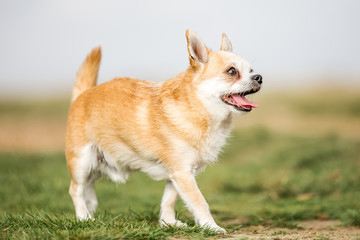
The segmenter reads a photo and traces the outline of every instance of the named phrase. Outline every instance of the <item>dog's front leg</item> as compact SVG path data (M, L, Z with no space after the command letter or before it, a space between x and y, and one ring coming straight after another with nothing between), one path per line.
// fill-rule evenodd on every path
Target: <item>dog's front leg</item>
M194 176L191 172L183 171L177 171L172 173L170 177L173 184L176 189L183 200L186 204L189 209L193 214L195 218L196 223L203 227L206 227L221 233L227 233L224 229L218 226L211 215L208 204L197 186L196 181Z
M175 209L174 209L176 201L178 197L178 194L173 184L170 180L167 180L161 204L160 217L160 226L165 226L169 225L174 226L178 226L187 227L187 225L178 220L176 220L175 215Z

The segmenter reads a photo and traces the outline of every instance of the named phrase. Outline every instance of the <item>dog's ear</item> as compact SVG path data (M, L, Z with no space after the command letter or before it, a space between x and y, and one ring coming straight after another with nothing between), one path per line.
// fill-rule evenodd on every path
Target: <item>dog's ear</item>
M208 49L205 44L197 33L191 30L186 30L187 45L188 49L190 62L191 66L196 67L201 63L202 64L207 63L208 59Z
M232 45L230 41L225 33L222 34L222 39L221 48L220 50L231 52L232 52Z

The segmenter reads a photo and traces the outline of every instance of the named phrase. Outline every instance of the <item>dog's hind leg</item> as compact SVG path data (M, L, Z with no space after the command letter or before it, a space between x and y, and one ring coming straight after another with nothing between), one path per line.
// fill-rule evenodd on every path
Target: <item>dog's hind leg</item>
M161 204L160 215L160 220L159 218L160 226L164 227L168 225L175 226L181 226L186 227L187 225L186 224L181 222L181 221L176 220L175 215L175 209L174 209L176 201L178 197L178 194L175 188L170 180L167 180Z
M98 176L94 174L95 175L91 176L85 186L85 197L86 205L91 217L93 217L95 212L98 205L98 203L95 190L95 182L98 178Z
M85 190L84 183L79 183L75 181L72 180L70 185L69 194L71 195L74 205L76 213L77 218L81 220L85 220L90 219L92 218L90 213L87 207L85 199Z
M69 192L72 198L75 208L77 218L81 220L92 219L92 214L96 207L97 203L96 197L94 189L94 178L92 168L94 163L94 159L96 159L96 154L93 149L91 145L86 145L82 150L79 156L75 156L71 159L68 160L68 164L71 176L71 182ZM89 203L90 211L87 205Z

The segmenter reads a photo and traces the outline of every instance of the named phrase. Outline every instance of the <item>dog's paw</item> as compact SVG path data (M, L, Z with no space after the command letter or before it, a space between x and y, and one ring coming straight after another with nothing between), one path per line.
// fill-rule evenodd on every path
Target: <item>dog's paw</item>
M174 220L170 221L160 220L159 223L160 221L160 226L163 227L171 226L176 227L183 227L185 228L189 226L187 224L182 222L178 220Z
M92 215L88 214L84 216L77 216L77 219L81 221L94 221L95 219Z
M225 229L218 226L214 229L213 230L215 231L220 234L226 235L225 234L227 233Z
M89 214L91 213L87 210L85 211L76 212L76 216L78 220L83 221L90 221L94 220L94 218L92 214Z
M206 228L213 231L218 232L216 233L221 234L225 235L227 233L226 230L220 227L216 224L215 223L213 224L206 224L201 226L204 228Z

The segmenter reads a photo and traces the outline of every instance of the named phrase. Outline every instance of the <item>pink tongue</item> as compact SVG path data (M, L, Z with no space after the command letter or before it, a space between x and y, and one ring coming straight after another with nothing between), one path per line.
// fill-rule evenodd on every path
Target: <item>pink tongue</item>
M258 107L258 104L248 101L245 97L234 94L232 95L231 95L233 99L237 104L238 107L244 106L248 106L256 108Z

